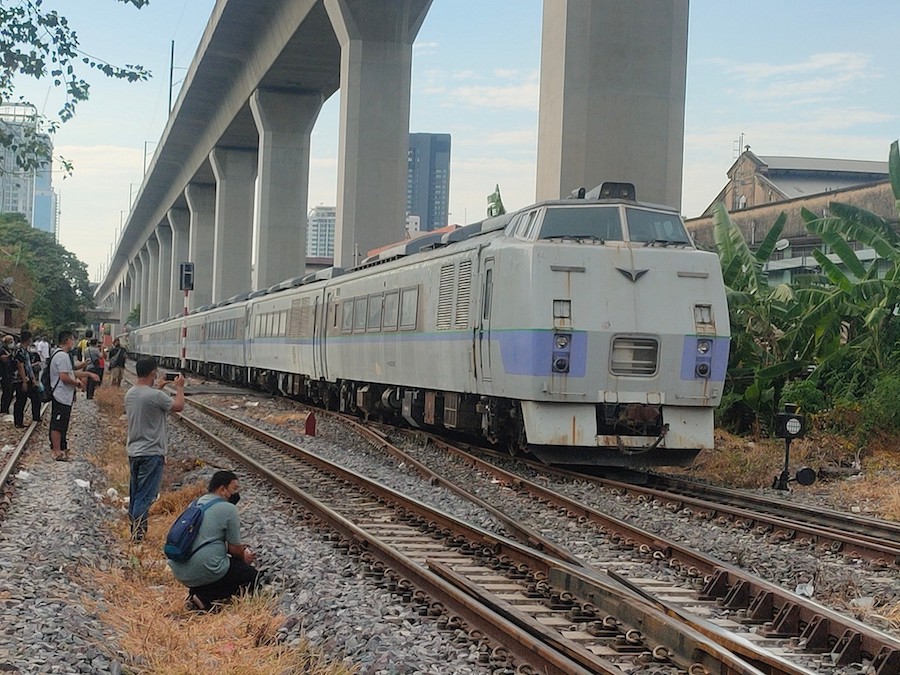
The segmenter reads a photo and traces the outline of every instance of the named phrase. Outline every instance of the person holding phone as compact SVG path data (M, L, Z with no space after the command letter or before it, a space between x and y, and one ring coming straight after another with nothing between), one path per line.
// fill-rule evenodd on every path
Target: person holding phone
M166 415L170 412L179 412L184 409L184 377L178 373L160 376L157 362L153 357L145 356L138 359L135 366L138 382L125 394L125 405L128 428L126 449L129 460L130 473L129 490L130 495L129 510L132 541L141 542L147 531L149 509L157 495L161 484L167 449ZM176 392L174 398L161 390L170 382L174 384Z

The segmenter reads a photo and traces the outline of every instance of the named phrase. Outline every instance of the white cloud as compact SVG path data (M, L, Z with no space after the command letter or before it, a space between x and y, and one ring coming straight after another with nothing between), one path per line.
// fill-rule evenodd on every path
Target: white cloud
M487 85L459 87L452 89L445 105L449 107L474 106L492 109L520 109L536 111L538 107L539 97L539 84L535 81L509 85Z

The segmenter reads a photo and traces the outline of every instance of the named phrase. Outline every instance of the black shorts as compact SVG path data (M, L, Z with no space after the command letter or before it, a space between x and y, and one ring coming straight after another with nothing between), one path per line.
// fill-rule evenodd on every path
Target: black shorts
M72 409L72 406L63 404L53 398L51 409L51 416L49 428L52 431L66 432L68 427Z

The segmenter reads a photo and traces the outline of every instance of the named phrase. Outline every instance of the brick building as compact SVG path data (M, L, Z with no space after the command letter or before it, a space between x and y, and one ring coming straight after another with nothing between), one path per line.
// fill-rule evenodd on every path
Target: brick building
M741 231L752 248L758 245L781 213L786 213L787 221L782 235L785 241L770 257L770 281L789 281L793 272L805 270L816 265L810 254L813 249L822 247L821 240L808 232L800 215L803 208L820 215L827 215L830 202L841 202L868 210L896 223L897 211L888 176L888 163L856 160L757 156L747 148L728 171L728 183L701 216L686 221L686 225L698 246L714 250L712 210L716 202L724 202L732 221ZM870 256L863 251L859 256L864 259Z

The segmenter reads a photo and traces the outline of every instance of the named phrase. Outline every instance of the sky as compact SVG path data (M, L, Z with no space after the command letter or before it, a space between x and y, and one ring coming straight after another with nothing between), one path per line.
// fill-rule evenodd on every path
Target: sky
M721 190L739 147L749 145L757 155L803 156L886 161L890 143L900 136L900 1L868 0L854 4L836 0L691 0L689 24L682 211L687 218L699 215ZM108 263L119 226L124 222L167 120L171 65L173 101L215 5L214 0L153 0L141 10L112 0L45 0L45 7L58 8L78 34L83 52L116 64L138 63L153 71L150 81L130 84L90 73L91 97L55 135L55 152L75 164L73 176L55 170L53 183L60 195L60 242L87 264L91 280L99 280ZM450 223L472 222L484 216L487 196L498 183L508 211L534 202L542 0L434 0L417 38L413 53L410 132L451 133ZM309 206L336 204L339 93L325 103L312 134ZM60 105L59 95L47 83L21 81L19 88L44 114L53 115Z

